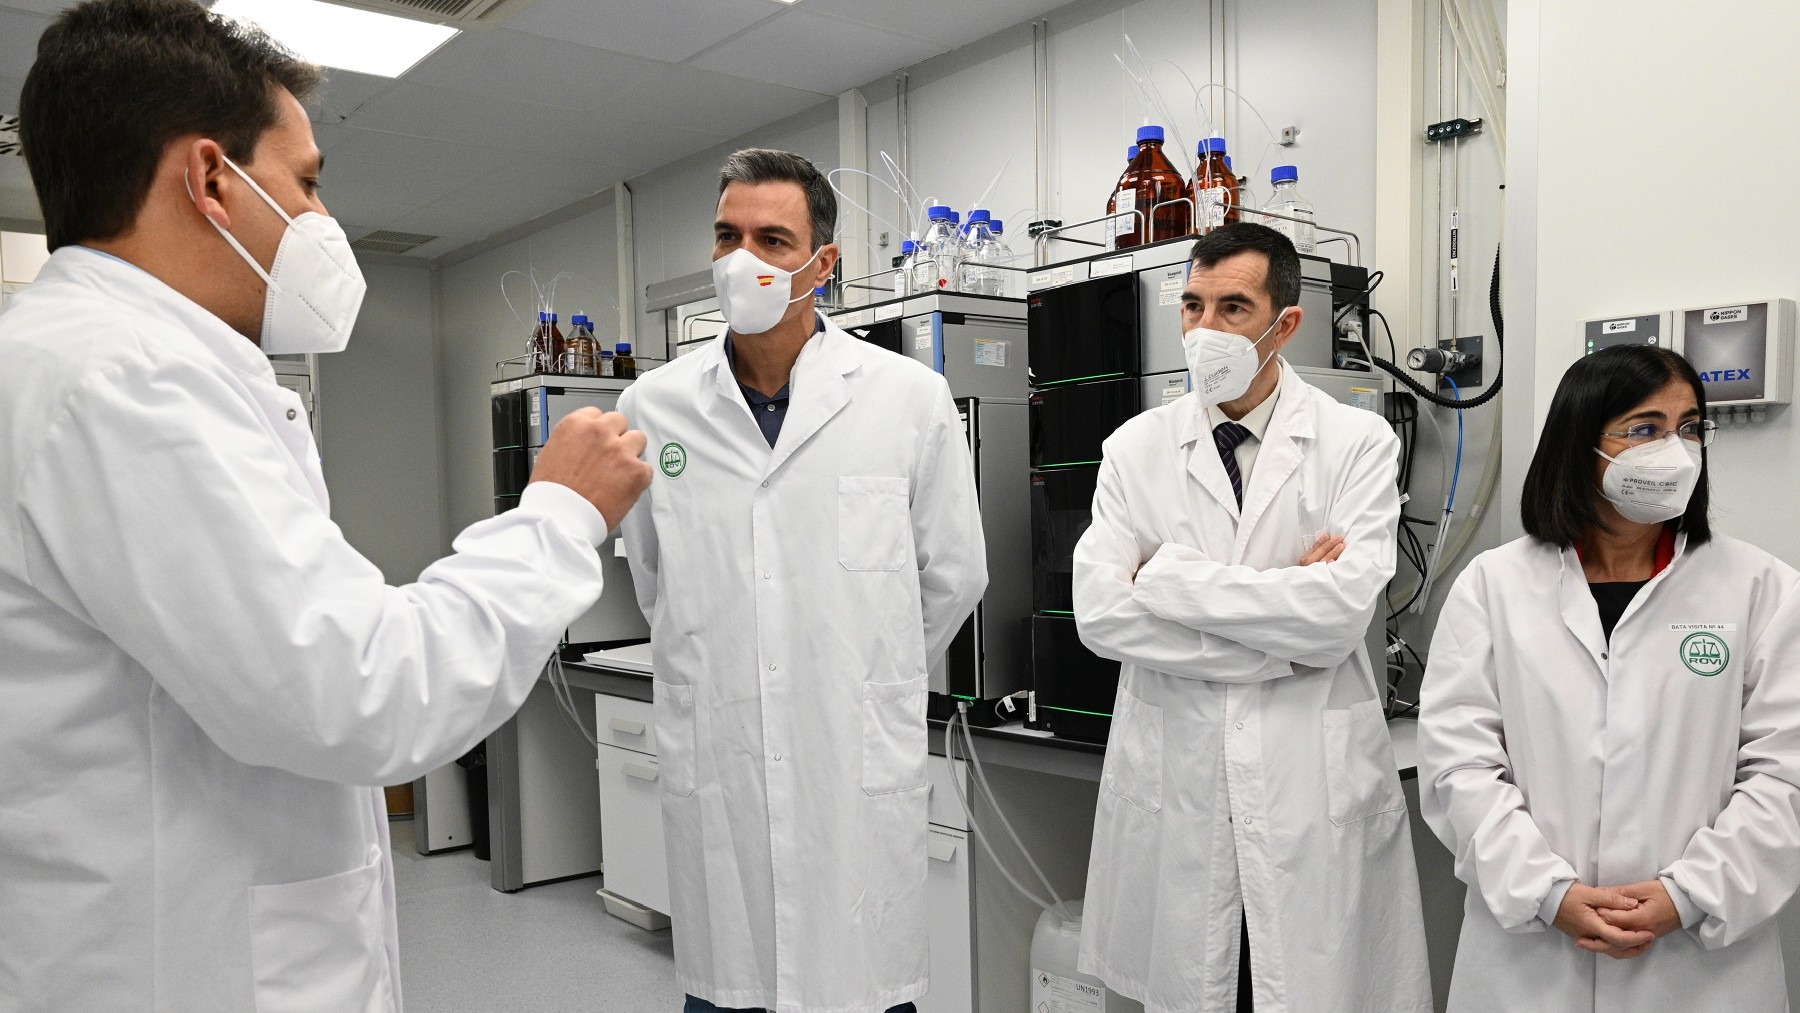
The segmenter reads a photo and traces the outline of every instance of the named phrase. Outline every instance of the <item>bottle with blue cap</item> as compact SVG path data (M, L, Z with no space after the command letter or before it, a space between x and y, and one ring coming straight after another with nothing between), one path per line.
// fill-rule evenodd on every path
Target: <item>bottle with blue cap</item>
M547 311L539 311L538 324L531 339L529 362L530 372L552 374L560 371L565 348L565 339L557 324L557 314Z
M981 295L999 296L1004 294L1003 272L998 267L1002 259L1000 245L992 232L990 211L976 208L971 213L959 258L958 290Z
M1157 125L1146 125L1137 130L1138 151L1121 177L1108 204L1107 215L1137 212L1128 217L1108 217L1106 230L1110 248L1123 249L1149 242L1158 242L1187 235L1192 227L1189 205L1177 202L1187 195L1185 180L1163 152L1164 128Z
M1298 172L1294 165L1274 167L1271 174L1272 193L1263 210L1286 216L1286 218L1265 218L1263 223L1287 236L1300 254L1313 254L1316 249L1316 235L1313 223L1314 211L1313 205L1302 197L1297 188Z
M594 334L590 317L585 314L576 314L571 318L573 330L565 345L561 360L561 372L569 375L588 376L597 376L599 346Z
M1205 139L1198 144L1195 176L1188 189L1196 209L1196 234L1203 234L1229 223L1241 221L1242 187L1230 166L1224 138L1216 135Z
M957 220L960 216L951 208L944 205L935 205L928 208L929 225L924 238L920 243L918 269L915 273L915 292L927 292L951 289L957 277L956 263L960 240Z
M893 260L896 271L893 281L895 297L903 297L912 293L913 283L913 273L917 256L918 243L910 238L903 241L901 255Z

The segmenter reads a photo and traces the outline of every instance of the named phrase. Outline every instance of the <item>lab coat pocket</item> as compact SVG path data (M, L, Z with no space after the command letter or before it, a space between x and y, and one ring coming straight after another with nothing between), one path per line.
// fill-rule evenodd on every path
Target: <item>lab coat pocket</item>
M1103 780L1108 790L1125 801L1149 812L1158 812L1161 807L1163 772L1163 709L1140 700L1128 690L1122 689L1117 697L1114 732L1108 744L1103 771Z
M907 481L904 477L840 477L838 501L840 563L845 569L853 571L896 571L904 564L910 541L910 518Z
M863 690L862 725L862 788L867 795L891 794L921 788L927 784L927 736L926 707L929 676L893 684L864 684Z
M1405 803L1394 765L1392 743L1380 702L1369 699L1345 709L1324 711L1322 716L1323 752L1328 801L1328 814L1333 824L1341 827L1369 817L1404 809Z
M683 797L693 795L696 786L697 742L695 691L693 685L675 684L657 680L653 682L654 714L660 784L666 792Z
M395 1008L387 954L380 858L360 868L321 878L276 885L258 885L249 887L249 912L254 996L256 1013L313 1013L328 1010L356 1013L387 1013Z

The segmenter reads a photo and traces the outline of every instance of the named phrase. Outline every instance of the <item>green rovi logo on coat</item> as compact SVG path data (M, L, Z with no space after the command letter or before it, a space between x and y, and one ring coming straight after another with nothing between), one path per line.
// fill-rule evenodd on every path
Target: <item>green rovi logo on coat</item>
M1680 659L1691 672L1704 677L1716 676L1726 669L1730 657L1728 647L1721 637L1706 631L1689 634L1680 644Z
M670 442L661 449L659 465L661 471L666 477L673 478L680 476L684 471L687 465L687 455L684 447L680 443Z

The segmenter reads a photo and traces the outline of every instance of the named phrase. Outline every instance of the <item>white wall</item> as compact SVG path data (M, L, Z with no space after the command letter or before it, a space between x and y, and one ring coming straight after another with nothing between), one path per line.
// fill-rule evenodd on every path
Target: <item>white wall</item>
M1536 1L1514 5L1529 18L1513 30L1513 46L1537 65L1538 102L1514 112L1515 132L1535 133L1534 143L1512 153L1510 176L1530 174L1536 187L1529 207L1518 210L1536 221L1536 231L1517 264L1535 283L1530 370L1535 397L1510 402L1520 446L1535 438L1559 377L1580 352L1580 321L1613 314L1774 297L1800 298L1800 258L1794 250L1793 223L1800 218L1800 191L1777 180L1800 156L1800 131L1786 115L1769 115L1800 94L1800 67L1790 57L1800 42L1800 10L1773 2L1716 6L1697 19L1691 6L1667 0L1562 4ZM1800 530L1791 521L1800 469L1800 432L1792 409L1783 407L1759 425L1727 428L1710 451L1715 527L1800 565ZM1706 183L1682 187L1669 159L1651 157L1673 138L1693 139L1681 157ZM1518 490L1529 456L1510 458L1508 489Z
M910 71L910 177L915 189L966 211L994 181L984 205L1008 221L1009 239L1017 252L1030 246L1023 230L1029 219L1049 217L1072 223L1101 215L1138 126L1149 121L1170 128L1168 151L1179 166L1191 168L1193 147L1205 132L1193 88L1209 81L1207 6L1188 0L1143 0L1130 4L1093 0L1051 12L1050 25L1050 206L1036 210L1032 38L1029 26L1020 26ZM1277 164L1296 164L1321 222L1362 234L1365 263L1373 257L1376 0L1321 4L1298 0L1271 0L1257 4L1227 2L1224 35L1228 57L1215 76L1244 94L1277 133L1287 125L1301 128L1299 144L1286 148L1271 146L1269 134L1247 107L1234 99L1218 99L1236 169L1250 178L1258 202L1268 194L1268 171ZM887 84L869 89L869 170L881 176L880 151L899 157L896 101ZM1146 105L1114 56L1151 81L1173 120ZM893 196L872 183L871 208L893 226L902 224ZM873 250L871 263L887 264L904 237L891 237L889 248ZM1079 247L1058 246L1052 260L1081 256ZM1126 38L1136 45L1142 59L1132 56ZM1175 151L1177 130L1187 150Z
M633 196L637 283L641 311L641 287L710 269L719 168L730 152L748 147L766 147L795 151L827 169L838 164L837 102L830 100L804 112L629 181ZM664 314L640 313L639 336L652 358L663 357Z
M564 270L572 276L557 282L555 306L565 330L572 314L585 311L598 322L597 336L609 347L616 343L617 269L614 210L609 201L601 207L530 236L437 270L437 294L442 355L442 422L448 535L453 536L473 522L493 515L492 438L489 385L496 377L495 362L523 354L535 323L533 275L543 284ZM504 282L512 309L502 296L502 276L518 271Z
M1800 270L1791 232L1800 214L1800 191L1769 177L1800 157L1800 131L1784 110L1800 92L1800 69L1790 57L1800 45L1800 12L1788 4L1758 3L1707 6L1702 17L1674 0L1608 0L1585 4L1512 0L1509 29L1509 226L1508 303L1519 386L1508 392L1508 454L1503 490L1514 504L1556 382L1580 352L1580 321L1610 314L1767 297L1800 297ZM1800 532L1792 522L1794 493L1800 480L1800 437L1792 408L1777 408L1761 426L1728 428L1710 452L1715 529L1747 540L1800 565ZM1791 903L1782 917L1790 991L1800 993L1800 911ZM1686 187L1669 159L1655 156L1672 136L1694 140L1684 164L1698 169L1706 184ZM1516 507L1507 519L1517 532Z
M423 266L364 258L363 269L370 287L346 352L319 356L318 410L320 415L323 469L332 501L332 516L352 545L379 566L390 584L409 583L448 549L443 531L442 461L439 448L438 359L434 331L430 272Z

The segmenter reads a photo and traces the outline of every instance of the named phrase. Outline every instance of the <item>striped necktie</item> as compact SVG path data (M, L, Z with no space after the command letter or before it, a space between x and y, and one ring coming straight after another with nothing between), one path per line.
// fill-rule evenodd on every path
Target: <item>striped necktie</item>
M1222 465L1229 478L1238 506L1242 509L1243 497L1242 478L1235 452L1238 446L1251 437L1251 432L1244 426L1235 422L1227 421L1217 426L1213 431L1214 441L1220 455Z

